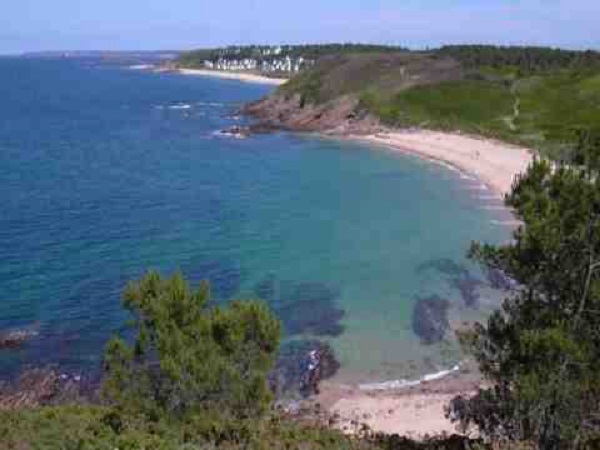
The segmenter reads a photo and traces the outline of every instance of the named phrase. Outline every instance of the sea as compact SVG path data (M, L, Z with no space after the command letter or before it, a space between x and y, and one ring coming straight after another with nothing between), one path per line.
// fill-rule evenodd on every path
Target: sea
M140 71L89 60L1 58L0 73L0 330L24 329L34 333L30 341L19 349L0 351L0 376L10 376L28 366L55 365L68 372L99 371L105 344L112 335L126 333L129 317L120 304L125 284L154 269L167 276L179 271L195 286L208 279L215 303L260 297L269 302L284 324L284 346L294 342L317 341L329 344L342 366L334 379L342 383L376 383L413 378L454 368L463 358L452 332L466 321L479 320L500 303L503 294L491 288L482 270L465 256L472 240L501 244L511 236L500 200L481 182L454 169L396 151L313 135L283 132L236 139L218 131L249 120L235 113L243 104L269 94L275 87L232 80ZM448 300L450 329L441 342L425 343L415 332L414 310L419 301L433 297ZM469 304L464 292L475 292L477 305Z

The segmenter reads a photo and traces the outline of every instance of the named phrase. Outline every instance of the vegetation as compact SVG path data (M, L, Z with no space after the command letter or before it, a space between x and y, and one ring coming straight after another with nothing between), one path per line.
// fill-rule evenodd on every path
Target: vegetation
M464 343L478 361L481 370L491 382L491 387L480 391L474 399L459 401L459 415L464 425L475 423L483 433L494 439L531 440L542 450L596 448L600 443L600 331L598 324L600 305L600 132L587 131L577 133L578 145L569 166L564 165L554 169L547 161L536 161L516 183L507 201L524 224L514 234L515 242L501 247L473 244L471 255L489 268L502 271L516 280L521 286L487 322L462 336Z
M124 305L133 315L137 334L131 346L118 337L110 341L106 352L104 393L111 403L126 411L144 414L149 417L182 417L208 409L227 410L239 417L259 416L267 407L271 398L267 383L267 376L274 363L279 346L280 324L263 303L254 302L234 302L226 308L209 305L209 288L205 283L193 293L180 275L164 280L156 273L150 273L141 280L127 286L124 297Z
M348 53L322 57L314 68L302 73L280 88L279 94L289 97L297 93L302 99L301 105L331 102L342 96L351 96L361 100L357 117L369 113L379 118L384 124L395 127L422 127L445 130L456 130L484 135L541 150L545 155L558 159L565 159L574 148L573 129L581 127L592 128L600 121L600 52L580 52L541 48L517 47L458 46L423 52L409 51Z
M230 46L221 48L207 49L199 49L183 53L180 57L177 62L180 66L191 68L203 66L204 61L216 62L219 58L230 59L236 59L253 58L259 61L269 61L274 58L284 56L295 58L303 57L304 59L313 61L329 55L365 53L380 52L385 53L398 52L401 48L379 45L357 44L346 43L340 44L300 45L286 45L280 46L281 51L281 55L275 55L271 53L265 55L265 51L270 51L277 46L252 45L246 46Z
M463 46L445 46L435 52L440 55L448 56L458 59L466 68L477 69L484 67L488 67L506 72L511 69L522 74L535 74L551 72L559 70L583 70L600 68L600 53L592 51L571 51L552 48L538 47L511 47L476 45L465 45Z
M265 418L233 419L221 414L207 412L190 416L183 420L175 420L165 417L154 420L123 415L111 408L94 406L62 406L42 408L36 410L0 411L0 450L26 449L63 450L192 450L221 448L226 449L289 449L300 448L308 450L319 449L365 449L374 448L371 444L347 438L340 433L312 424L303 424L281 419L275 415Z

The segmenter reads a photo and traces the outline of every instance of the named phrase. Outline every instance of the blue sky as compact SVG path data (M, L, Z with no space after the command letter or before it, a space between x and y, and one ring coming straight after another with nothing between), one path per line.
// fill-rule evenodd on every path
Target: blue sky
M161 49L179 49L245 43L285 43L349 41L386 43L416 47L435 46L445 43L486 43L547 45L574 48L600 48L600 0L293 0L1 0L0 17L0 53L46 50L103 49L130 50Z

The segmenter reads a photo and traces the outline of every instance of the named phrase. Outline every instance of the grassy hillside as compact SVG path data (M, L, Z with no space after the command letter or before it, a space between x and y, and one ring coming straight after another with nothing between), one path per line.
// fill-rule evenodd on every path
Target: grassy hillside
M322 104L343 95L357 97L360 101L360 108L375 115L385 124L397 127L417 126L446 130L457 130L481 134L540 149L553 157L560 157L569 151L574 141L574 130L578 128L591 128L600 126L600 52L576 52L534 48L467 47L448 47L429 52L406 52L349 54L323 57L314 68L300 75L281 88L279 93L288 96L299 94L303 104Z

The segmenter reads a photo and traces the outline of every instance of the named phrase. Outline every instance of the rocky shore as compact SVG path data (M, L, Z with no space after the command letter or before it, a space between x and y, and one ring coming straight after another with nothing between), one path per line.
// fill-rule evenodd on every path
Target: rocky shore
M294 131L319 132L331 135L337 135L342 136L351 134L366 135L382 131L383 129L378 119L371 115L364 113L357 113L359 103L357 99L349 96L343 97L321 105L305 104L299 94L287 95L277 90L275 93L260 100L249 104L243 108L242 112L258 120L257 126L275 128Z

